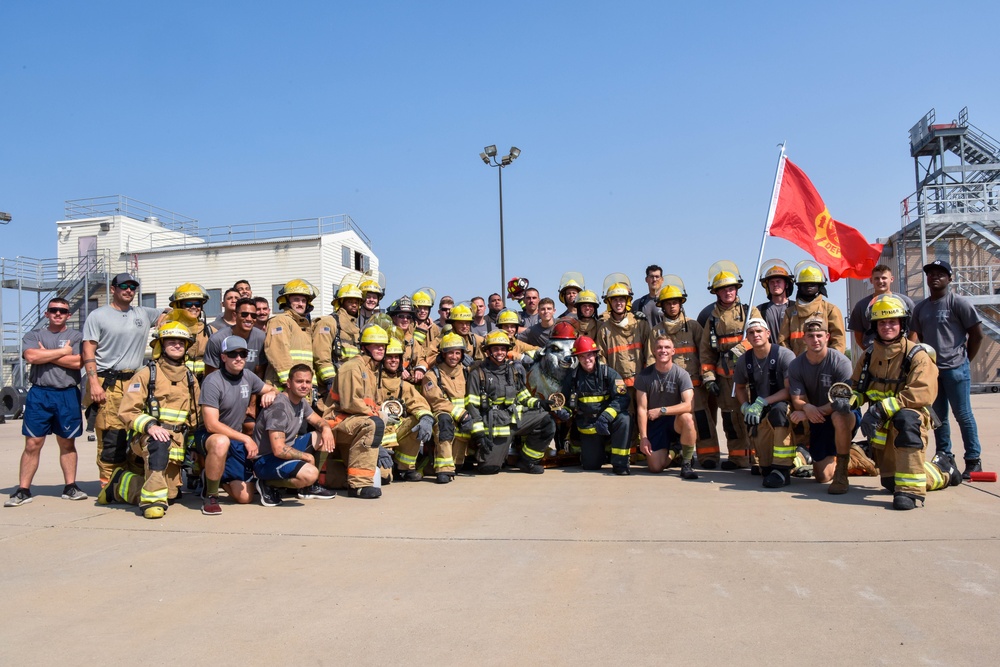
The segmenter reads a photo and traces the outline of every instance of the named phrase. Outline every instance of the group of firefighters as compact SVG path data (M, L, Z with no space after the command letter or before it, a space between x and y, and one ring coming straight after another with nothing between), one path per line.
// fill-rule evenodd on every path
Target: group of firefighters
M558 289L565 313L529 324L528 311L491 307L486 335L474 334L475 304L459 303L441 308L442 320L431 320L436 293L425 287L382 308L385 292L382 274L356 274L339 285L329 314L313 317L317 290L304 279L291 280L282 287L263 335L253 327L253 299L236 300L234 323L207 324L204 313L209 294L194 282L179 286L170 300L172 309L155 324L152 361L124 375L100 367L102 343L83 348L82 366L89 375L84 403L97 406L98 459L103 487L97 502L138 504L147 518L159 518L186 487L201 488L204 514L220 514L220 487L234 502L278 505L289 488L301 498L332 498L345 487L351 497L377 499L388 482L415 482L427 475L446 485L462 470L482 475L497 474L504 465L539 475L552 448L579 454L581 467L594 471L609 463L614 474L629 475L632 463L643 459L652 473L676 466L682 479L698 479L694 468L750 469L769 488L784 487L794 475L811 474L833 493L846 493L857 467L877 468L897 510L921 506L926 492L962 481L950 454L925 460L938 381L932 349L908 337L910 307L891 292L874 298L866 310L873 342L852 367L846 356L846 327L840 310L825 298L826 275L814 262L799 263L794 272L780 259L762 265L759 280L769 298L760 309L740 303L741 276L733 262L716 262L709 271L708 289L716 300L695 319L685 313L687 290L678 276L653 276L663 284L635 303L627 277L613 273L599 298L577 274L566 274ZM529 380L528 370L561 343L568 356L555 365L559 391L543 392ZM715 425L720 412L728 455L723 461ZM523 300L526 284L511 280L508 298ZM851 445L860 428L868 446Z

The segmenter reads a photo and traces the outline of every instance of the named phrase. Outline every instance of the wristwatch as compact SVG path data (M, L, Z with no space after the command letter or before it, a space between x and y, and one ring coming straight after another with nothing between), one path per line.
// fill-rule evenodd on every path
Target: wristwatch
M667 407L661 407L660 410L660 415L662 416L666 416L667 414Z

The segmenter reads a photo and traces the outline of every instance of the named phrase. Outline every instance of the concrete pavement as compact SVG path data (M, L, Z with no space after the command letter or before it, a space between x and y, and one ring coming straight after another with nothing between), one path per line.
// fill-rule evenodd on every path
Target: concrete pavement
M630 478L558 468L539 477L510 472L487 478L462 477L447 487L428 482L390 485L381 500L288 501L278 508L224 504L222 517L202 516L196 498L186 498L159 521L146 521L132 507L98 507L94 444L80 439L80 480L92 499L76 503L59 499L62 486L55 441L47 442L29 506L0 509L0 588L5 607L0 629L0 664L130 664L147 661L199 664L567 664L981 664L989 661L1000 610L1000 484L967 484L930 494L925 508L894 513L876 478L853 478L849 494L834 497L810 480L796 480L786 490L766 490L746 472L701 471L699 481L682 482L674 471L654 477L641 468ZM1000 469L1000 396L973 396L988 469ZM17 420L0 427L0 472L5 496L13 490L23 440Z

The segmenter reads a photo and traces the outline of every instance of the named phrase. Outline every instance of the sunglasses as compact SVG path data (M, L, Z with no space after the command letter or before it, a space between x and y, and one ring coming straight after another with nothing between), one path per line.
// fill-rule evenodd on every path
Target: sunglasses
M257 316L257 311L245 311L243 312L239 312L238 315L241 318L251 318L255 319Z
M239 350L231 352L226 352L224 355L232 359L239 357L244 359L248 357L248 350Z
M70 314L70 310L65 308L47 308L47 312L51 314L66 315Z
M116 287L121 290L136 291L140 285L136 283L129 282L127 283L120 284Z
M399 314L395 316L395 317L399 319L406 320L412 320L413 316L409 314Z
M203 306L202 301L186 301L181 303L182 308L190 308L195 307L202 308Z

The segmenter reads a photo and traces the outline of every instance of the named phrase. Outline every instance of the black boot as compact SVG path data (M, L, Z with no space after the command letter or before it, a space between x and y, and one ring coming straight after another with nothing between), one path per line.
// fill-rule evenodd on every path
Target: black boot
M779 467L773 467L768 475L763 479L762 486L766 488L781 488L790 484L790 471L787 469Z
M680 474L681 479L686 480L694 480L699 478L698 474L694 472L692 465L690 461L686 461L682 463Z
M540 463L526 458L522 456L518 462L518 468L523 472L531 474L544 474L544 468Z
M982 472L981 459L965 459L965 470L962 474L962 479L967 480L971 480L971 473L976 472Z
M895 493L893 501L893 510L912 510L919 506L923 506L924 502L922 497L904 493Z
M452 473L443 472L436 474L436 483L441 484L445 484L449 483L453 480L454 474Z

